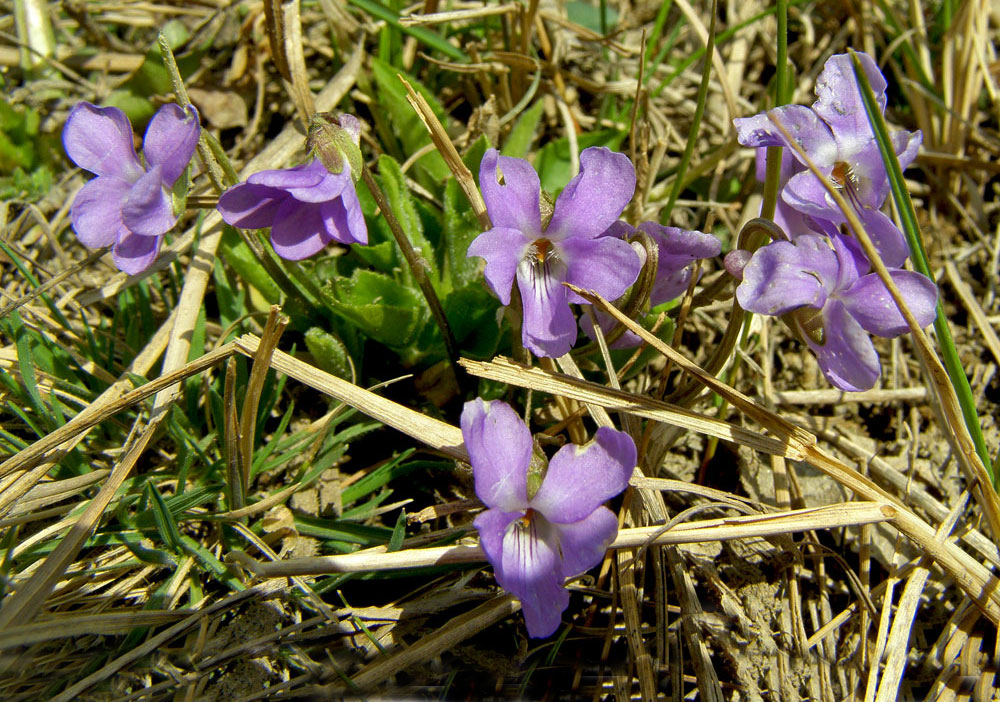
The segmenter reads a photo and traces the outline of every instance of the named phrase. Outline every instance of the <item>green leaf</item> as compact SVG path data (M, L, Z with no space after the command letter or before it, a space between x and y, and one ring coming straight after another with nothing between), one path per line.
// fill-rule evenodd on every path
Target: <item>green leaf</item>
M474 358L485 359L491 358L495 353L501 337L501 328L497 320L497 312L500 307L499 300L490 293L478 279L450 293L442 303L445 313L457 342L461 347L463 354Z
M336 336L319 327L311 327L306 331L305 336L306 345L316 364L322 369L341 378L348 380L352 380L352 366L350 356L344 343Z
M519 116L505 142L501 151L503 155L520 158L526 158L533 141L543 112L544 105L542 100L537 100L534 104Z
M336 281L333 288L336 299L332 301L335 311L369 337L390 347L399 348L407 346L416 339L428 315L423 299L416 291L403 285L390 277L379 273L358 269L350 278Z
M602 27L601 14L601 8L580 0L572 0L566 4L567 17L570 21L599 33L605 32L605 27L610 28L618 23L618 14L615 9L604 3L605 17L605 23Z
M406 517L405 509L401 509L388 544L386 550L389 552L398 551L402 546L403 541L405 537Z
M480 233L480 226L461 188L455 179L450 179L446 184L444 195L444 230L443 234L444 252L444 264L448 280L454 288L460 288L481 277L481 261L478 257L467 258L468 247Z
M230 225L225 225L220 245L222 256L226 262L245 282L258 290L269 304L275 304L281 301L282 297L281 290L236 231Z
M463 162L470 170L474 174L478 175L481 163L486 151L492 146L485 134L481 134L469 147L466 152L462 157Z
M399 164L390 156L383 154L379 159L379 174L383 190L395 216L407 238L416 252L424 261L432 283L438 282L440 278L435 259L433 247L424 234L423 223ZM401 251L398 260L404 260Z
M376 58L372 58L373 77L378 89L378 105L385 110L385 114L375 111L376 125L380 130L392 132L402 143L404 154L412 154L431 143L430 136L414 110L407 100L405 87L399 79L401 72L390 65ZM428 175L431 182L424 185L438 184L450 175L450 171L440 154L435 149L417 160L416 165ZM448 127L448 118L434 94L411 76L402 74L412 87L426 99L432 110L444 127Z
M468 62L468 56L459 49L444 39L438 34L424 27L416 26L401 26L398 14L375 0L349 0L352 4L369 14L397 27L403 32L417 39L430 48L434 49L457 61Z
M176 523L164 499L151 481L147 481L145 485L146 496L149 501L156 529L162 540L172 552L177 553L181 550L181 536Z

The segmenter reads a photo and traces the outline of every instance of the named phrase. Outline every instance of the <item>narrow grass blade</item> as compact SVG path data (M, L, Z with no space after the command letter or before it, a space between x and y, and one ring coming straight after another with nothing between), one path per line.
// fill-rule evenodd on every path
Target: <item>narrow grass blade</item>
M904 183L902 171L894 149L881 111L877 105L868 80L856 55L851 52L855 72L864 106L873 130L889 179L892 194L911 253L912 260L917 271L934 280L934 275L928 263L913 204ZM934 327L938 339L944 365L956 393L963 417L979 456L990 475L994 488L998 488L997 473L993 470L976 409L976 402L953 340L942 305L939 299Z
M398 15L394 12L375 0L350 0L350 3L371 15L386 22L428 46L457 61L468 62L469 58L465 53L434 32L420 26L405 26L400 23Z
M668 201L661 215L661 221L669 221L670 214L684 184L686 171L691 160L700 130L700 126L706 106L713 64L713 56L716 38L717 1L712 2L712 17L708 32L703 73L697 96L697 103L688 138Z

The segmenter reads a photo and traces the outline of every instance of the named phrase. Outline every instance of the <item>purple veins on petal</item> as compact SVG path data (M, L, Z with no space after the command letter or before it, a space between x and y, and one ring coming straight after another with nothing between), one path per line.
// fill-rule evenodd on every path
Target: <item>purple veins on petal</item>
M563 586L565 578L575 576L597 565L617 532L617 517L601 503L624 490L635 463L636 449L629 435L607 428L600 428L592 442L584 446L564 446L554 457L539 489L529 501L527 497L527 475L532 457L532 440L529 430L509 406L500 401L486 402L479 399L466 403L461 418L462 433L473 470L476 493L489 508L474 519L484 554L494 569L498 584L521 600L528 632L531 637L547 637L556 631L570 596Z
M635 190L635 173L629 158L603 147L590 147L581 153L581 173L572 179L556 200L553 215L546 229L542 231L539 176L526 160L502 156L494 148L487 151L480 165L480 187L493 227L476 238L469 247L466 255L484 258L486 282L504 305L510 303L512 286L516 279L522 299L522 344L536 355L551 357L563 355L571 349L577 337L577 325L569 303L586 304L585 300L563 287L564 282L595 290L609 298L619 297L635 280L642 266L637 254L627 244L610 239L598 241L598 237L614 224Z
M517 278L523 304L522 343L534 354L545 357L557 357L569 352L576 340L576 321L569 307L568 290L562 283L566 280L566 265L555 257L543 255L544 261L529 256L520 262L517 271Z

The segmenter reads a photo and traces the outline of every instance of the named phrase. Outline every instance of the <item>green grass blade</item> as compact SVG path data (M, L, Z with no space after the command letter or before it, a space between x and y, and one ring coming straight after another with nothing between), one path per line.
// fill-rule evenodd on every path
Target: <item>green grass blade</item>
M879 148L889 179L892 194L902 225L916 270L934 281L934 276L929 266L914 208L903 179L903 173L890 139L889 132L866 75L856 55L852 52L855 73L860 89L861 96ZM984 440L973 394L953 340L942 305L939 298L934 326L938 339L944 365L955 390L962 413L979 457L990 474L996 489L997 477Z
M420 26L403 26L399 21L399 17L396 13L374 0L349 0L351 4L377 18L385 21L433 49L456 61L468 62L469 58L466 54L436 33Z
M696 108L687 141L668 201L661 215L661 221L668 221L674 205L684 185L685 175L693 154L694 148L700 132L700 126L705 110L712 71L712 62L716 39L717 1L712 1L712 18L708 31L708 39L706 47L703 73L697 96Z

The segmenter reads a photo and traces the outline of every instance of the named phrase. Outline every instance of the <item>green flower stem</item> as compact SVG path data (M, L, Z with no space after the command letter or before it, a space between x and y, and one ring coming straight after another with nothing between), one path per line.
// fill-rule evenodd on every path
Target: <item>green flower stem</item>
M889 179L893 198L911 254L915 269L937 283L928 263L913 205L903 179L903 175L882 114L876 103L867 77L855 53L851 51L852 58L861 94ZM1000 489L998 474L993 468L982 432L973 394L953 340L943 308L939 298L934 326L938 340L944 366L954 388L963 417L978 455L990 476L994 489Z
M439 299L428 277L425 265L412 246L394 214L385 195L371 173L368 167L364 166L362 170L362 178L372 195L396 241L426 301L442 335L448 357L457 381L461 388L464 375L459 365L459 356L457 344Z

